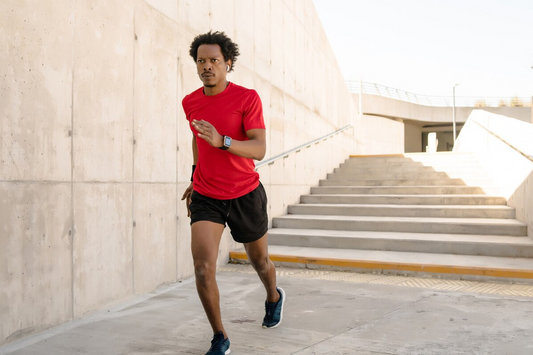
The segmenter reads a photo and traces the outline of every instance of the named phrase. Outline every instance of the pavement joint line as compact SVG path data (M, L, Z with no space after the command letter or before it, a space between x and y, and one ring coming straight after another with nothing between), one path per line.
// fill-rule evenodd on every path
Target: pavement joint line
M533 285L514 283L505 283L474 281L460 280L451 280L438 278L427 278L407 276L384 275L374 274L367 274L348 271L339 271L304 269L293 269L286 267L276 266L277 276L281 277L305 279L318 279L322 280L370 284L392 285L404 287L424 288L442 291L465 292L472 293L528 297L533 298ZM218 268L218 272L255 273L251 266L240 264L227 264Z

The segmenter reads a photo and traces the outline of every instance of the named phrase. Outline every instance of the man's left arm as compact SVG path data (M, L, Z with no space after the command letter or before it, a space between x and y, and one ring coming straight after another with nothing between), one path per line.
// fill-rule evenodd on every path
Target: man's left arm
M245 158L249 158L257 160L261 160L264 158L266 151L266 129L249 129L246 133L249 140L242 141L238 141L233 139L230 147L227 151L231 153Z
M226 151L228 152L241 157L258 160L262 160L266 153L266 129L251 129L245 132L249 140L240 141L233 139L230 148ZM207 121L201 120L199 121L193 120L192 124L198 132L198 137L204 140L213 147L219 148L223 146L223 136L219 134L215 127Z

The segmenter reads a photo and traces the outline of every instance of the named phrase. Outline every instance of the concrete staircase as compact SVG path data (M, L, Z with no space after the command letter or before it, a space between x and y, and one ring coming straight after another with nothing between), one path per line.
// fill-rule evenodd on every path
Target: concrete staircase
M300 204L289 206L287 215L273 218L273 228L269 230L270 255L272 260L288 265L344 269L371 272L384 272L396 274L432 274L474 279L498 277L533 283L533 240L527 236L526 224L515 219L515 212L497 192L472 155L449 153L417 153L392 156L367 156L351 157L317 186L311 189L311 194L302 196ZM245 253L241 250L230 253L231 260L241 261L246 259Z

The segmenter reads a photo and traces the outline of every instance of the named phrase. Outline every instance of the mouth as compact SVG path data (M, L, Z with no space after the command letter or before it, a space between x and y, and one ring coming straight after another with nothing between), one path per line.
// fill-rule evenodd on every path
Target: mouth
M200 77L207 78L212 77L215 75L212 73L204 73L200 75L202 76Z

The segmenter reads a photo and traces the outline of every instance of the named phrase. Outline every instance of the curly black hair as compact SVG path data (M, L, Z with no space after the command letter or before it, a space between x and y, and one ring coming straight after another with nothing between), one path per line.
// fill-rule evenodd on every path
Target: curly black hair
M221 49L223 56L225 61L231 60L231 66L229 72L233 71L234 65L240 53L239 52L238 45L231 40L224 32L215 31L215 32L210 31L207 33L196 36L191 44L189 53L196 63L197 58L197 54L199 46L205 44L218 44Z

